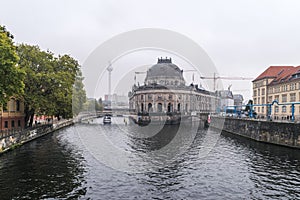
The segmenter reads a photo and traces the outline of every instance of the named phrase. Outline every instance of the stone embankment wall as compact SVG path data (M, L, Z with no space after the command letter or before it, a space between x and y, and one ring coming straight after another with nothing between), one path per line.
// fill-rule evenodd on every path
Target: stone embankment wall
M42 125L28 129L3 133L0 136L0 154L1 154L9 150L16 148L16 147L33 140L37 138L41 137L52 132L73 124L73 120L65 120L52 124Z
M224 131L234 134L252 139L257 141L269 143L291 147L300 149L300 123L289 123L266 121L261 121L248 119L230 118L225 118L219 117L213 116L211 125L216 128L222 129ZM224 121L224 124L219 122Z

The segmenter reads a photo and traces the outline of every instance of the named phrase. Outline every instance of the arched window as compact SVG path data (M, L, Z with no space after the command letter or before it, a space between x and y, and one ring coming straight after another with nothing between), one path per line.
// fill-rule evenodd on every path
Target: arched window
M168 110L167 108L168 112L173 112L173 105L170 103L168 103Z
M148 105L148 112L152 112L152 104L150 102Z
M16 100L16 111L20 111L20 101L18 100Z
M180 103L178 103L177 107L177 111L180 112Z
M158 103L157 107L157 111L160 112L162 112L162 103Z
M282 106L282 113L286 113L286 106Z

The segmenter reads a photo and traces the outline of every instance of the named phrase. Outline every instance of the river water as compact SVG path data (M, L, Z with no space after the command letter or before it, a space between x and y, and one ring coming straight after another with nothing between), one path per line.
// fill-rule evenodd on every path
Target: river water
M169 126L161 127L157 126L141 127L131 124L124 125L123 117L115 121L110 125L104 125L98 120L88 123L68 127L24 145L19 148L0 156L0 199L215 199L300 199L300 154L299 150L259 143L224 133L220 134L212 130L200 130L194 133L193 125L183 126Z

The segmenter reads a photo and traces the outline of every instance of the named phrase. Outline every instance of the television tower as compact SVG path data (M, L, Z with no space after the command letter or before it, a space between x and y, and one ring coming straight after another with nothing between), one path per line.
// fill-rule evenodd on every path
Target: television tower
M113 69L111 65L111 62L109 62L109 64L107 68L108 73L109 71L108 84L109 88L108 89L108 100L111 100L111 73Z

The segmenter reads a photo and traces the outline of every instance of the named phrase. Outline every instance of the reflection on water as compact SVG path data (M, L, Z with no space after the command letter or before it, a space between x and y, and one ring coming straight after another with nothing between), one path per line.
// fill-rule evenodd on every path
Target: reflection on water
M254 142L224 133L220 137L218 133L201 130L193 135L193 126L172 126L148 128L122 124L123 119L115 119L114 124L107 126L99 125L97 121L89 124L81 124L68 128L25 145L16 150L0 156L0 189L1 199L40 199L44 198L65 199L81 198L86 199L300 199L300 151L277 146ZM213 149L203 156L202 152L210 141L218 141ZM146 136L149 129L159 134L150 133ZM113 148L109 147L107 142L103 142L99 139L108 141ZM121 170L131 168L131 173ZM109 167L112 162L113 168ZM89 142L89 146L84 142ZM118 152L114 152L117 148Z
M48 136L32 142L21 147L0 157L0 189L1 199L11 199L15 198L30 199L36 199L56 197L56 198L75 197L86 194L86 190L84 176L85 171L84 164L84 159L71 143L65 140L59 140L59 133L52 136ZM63 131L68 134L71 129Z

